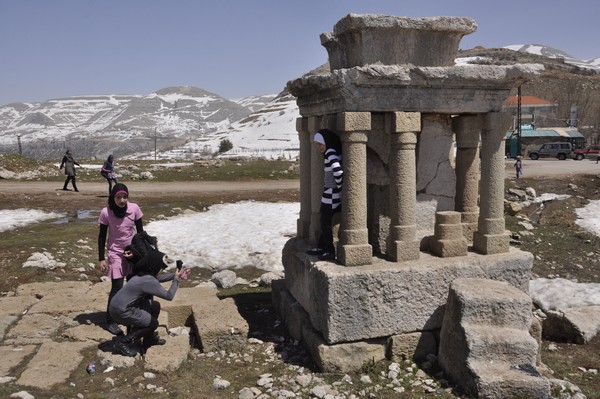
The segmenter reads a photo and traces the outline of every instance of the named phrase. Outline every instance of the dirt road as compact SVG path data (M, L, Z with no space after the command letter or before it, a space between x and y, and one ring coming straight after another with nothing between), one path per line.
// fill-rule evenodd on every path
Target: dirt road
M263 180L261 181L236 181L232 182L214 181L159 182L143 181L128 181L124 182L128 187L131 192L140 193L169 193L171 194L179 192L184 193L213 193L228 192L251 191L265 191L299 189L299 180ZM62 187L63 182L24 181L5 180L0 180L0 193L26 193L33 194L54 192ZM107 193L107 182L97 183L84 182L80 181L78 187L82 193L98 195Z
M131 191L136 193L159 194L175 194L179 193L183 195L197 193L224 193L258 191L298 190L300 185L299 180L263 180L259 181L234 181L230 182L216 181L157 182L149 181L129 181L125 182ZM600 164L596 164L595 160L586 159L579 161L569 159L562 161L553 159L545 160L537 160L523 159L523 177L527 178L534 177L564 176L565 177L584 174L600 174ZM0 193L6 194L13 193L24 193L31 194L52 193L63 187L61 182L0 180ZM96 195L104 195L107 190L107 184L103 182L80 182L79 187L82 193ZM514 178L515 173L512 159L506 159L505 164L506 177Z
M586 174L600 174L600 164L596 164L595 160L586 159L579 161L569 159L561 161L556 159L532 160L525 158L523 160L523 178L561 176L565 177ZM515 178L514 159L506 159L505 164L506 176L509 178Z

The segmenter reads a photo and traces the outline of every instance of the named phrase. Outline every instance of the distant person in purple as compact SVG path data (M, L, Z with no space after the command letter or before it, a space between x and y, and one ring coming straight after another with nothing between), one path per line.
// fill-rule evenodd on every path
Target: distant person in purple
M115 335L123 335L122 330L112 318L108 309L115 294L123 287L125 278L132 274L132 266L125 257L125 249L130 245L134 234L143 232L142 211L138 205L128 201L129 195L127 186L121 183L117 183L113 187L108 199L108 206L102 209L98 220L99 224L98 247L99 262L98 266L101 271L106 271L108 276L111 280L111 289L109 293L107 309L106 327L108 331ZM105 247L108 234L108 264L105 257Z
M75 165L80 166L80 164L74 160L71 149L67 149L65 154L60 165L59 170L65 168L65 174L67 177L64 183L62 190L69 191L67 187L71 180L74 191L77 192L79 191L76 184L76 174Z
M516 172L516 177L517 179L521 177L523 172L522 164L522 160L521 156L517 156L516 161L514 165Z
M114 157L111 153L104 162L101 170L101 174L108 182L109 187L108 190L109 196L112 189L113 182L115 184L119 183L116 175L114 169Z

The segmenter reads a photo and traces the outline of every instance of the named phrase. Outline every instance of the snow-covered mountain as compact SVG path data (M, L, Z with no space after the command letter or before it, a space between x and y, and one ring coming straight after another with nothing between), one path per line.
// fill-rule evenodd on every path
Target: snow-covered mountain
M516 44L503 47L515 51L526 52L532 54L544 56L549 58L562 59L566 63L578 66L579 67L591 69L600 71L600 57L594 58L590 60L581 60L574 57L563 51L547 46L536 44Z
M179 143L221 130L252 113L249 108L204 90L188 86L164 88L146 96L132 95L81 96L50 100L40 103L25 103L9 104L0 108L0 146L7 148L14 147L17 137L25 148L31 150L39 157L56 156L55 152L63 150L67 146L77 147L78 156L103 155L107 152L119 150L122 155L133 153L154 146L155 137L160 147L173 146Z
M227 139L233 143L233 149L221 156L233 156L296 157L299 145L296 129L296 119L299 115L295 98L286 92L230 100L196 87L180 86L161 89L147 95L91 95L49 100L41 103L14 103L0 107L0 153L17 151L17 143L21 142L24 155L42 158L56 158L62 155L66 147L71 147L78 157L96 156L102 158L111 152L120 158L154 157L155 144L161 159L193 159L214 154L222 140ZM504 48L561 60L567 63L600 71L600 58L584 61L575 59L565 52L543 45L511 45ZM479 63L475 57L457 58L456 63Z
M300 116L295 97L285 91L277 95L272 95L272 100L264 106L246 117L212 133L207 134L200 138L191 140L182 146L168 151L159 152L158 157L165 159L193 159L208 155L217 151L222 140L227 139L233 144L233 149L219 156L226 157L260 157L271 159L282 157L289 159L297 157L299 153L299 140L296 128L296 119ZM134 157L148 158L153 159L155 153L151 151L145 154L138 154ZM246 98L245 103L261 101L260 99L254 100Z

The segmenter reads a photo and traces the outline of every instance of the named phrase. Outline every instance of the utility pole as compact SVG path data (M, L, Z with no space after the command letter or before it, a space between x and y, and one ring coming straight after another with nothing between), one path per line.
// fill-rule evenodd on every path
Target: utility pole
M517 116L517 155L520 156L521 154L521 140L522 132L521 128L522 120L522 115L521 110L522 112L521 93L521 86L518 87L518 91Z
M18 144L18 151L20 156L22 156L22 150L20 134L17 134Z
M156 162L157 158L157 129L155 126L154 133L154 159Z

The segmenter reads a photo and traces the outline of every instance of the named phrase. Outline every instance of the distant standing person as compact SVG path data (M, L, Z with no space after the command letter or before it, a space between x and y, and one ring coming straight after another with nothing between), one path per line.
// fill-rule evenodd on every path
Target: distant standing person
M517 156L516 161L514 165L516 172L516 178L518 179L522 174L523 169L522 168L522 160L521 156Z
M109 313L109 308L111 300L114 296L124 285L124 279L132 273L132 266L126 259L124 255L126 247L130 245L135 232L143 233L142 211L138 205L128 201L129 194L127 186L121 183L117 183L113 187L108 199L108 206L102 209L98 220L99 224L98 247L99 262L98 266L101 271L106 271L108 276L111 280L111 289L109 293L106 318L107 330L115 335L123 335L122 331ZM105 256L105 248L108 232L108 265Z
M71 149L67 149L65 154L63 157L59 170L64 167L65 171L65 174L67 177L64 183L62 190L69 191L67 187L71 180L74 191L77 192L79 191L76 184L76 174L75 165L80 166L80 164L74 160Z
M114 158L111 153L104 162L101 170L101 174L108 182L109 187L108 190L109 196L112 189L113 182L115 184L119 183L116 175L114 169Z
M324 187L321 200L320 213L320 222L321 232L317 247L306 252L310 255L318 255L320 260L335 260L336 256L333 243L332 222L334 214L341 211L341 197L343 176L342 161L342 150L340 138L333 131L326 129L321 129L314 135L314 141L323 155L324 159Z

